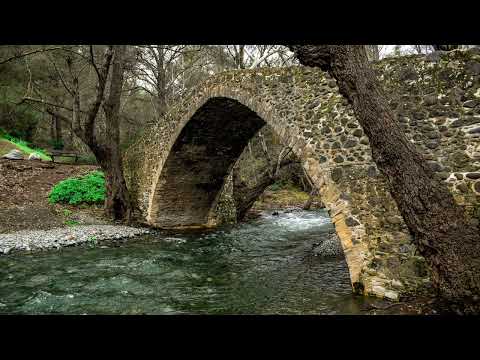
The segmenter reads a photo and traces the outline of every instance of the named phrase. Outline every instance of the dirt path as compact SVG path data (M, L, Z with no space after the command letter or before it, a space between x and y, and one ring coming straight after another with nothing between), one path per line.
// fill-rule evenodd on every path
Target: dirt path
M82 175L98 168L97 166L87 165L77 165L55 164L49 162L21 160L0 159L0 233L7 233L22 230L28 230L49 229L65 225L66 217L62 211L68 207L57 205L48 204L48 195L54 184L68 177ZM87 217L91 214L97 212L101 217L101 209L75 209L76 215Z

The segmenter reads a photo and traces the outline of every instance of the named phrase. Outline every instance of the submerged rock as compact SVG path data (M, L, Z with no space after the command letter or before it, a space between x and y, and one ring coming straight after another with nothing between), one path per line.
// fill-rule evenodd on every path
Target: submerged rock
M343 255L343 249L340 240L336 234L337 233L329 233L321 243L317 245L313 248L313 252L315 256L330 257L337 257Z

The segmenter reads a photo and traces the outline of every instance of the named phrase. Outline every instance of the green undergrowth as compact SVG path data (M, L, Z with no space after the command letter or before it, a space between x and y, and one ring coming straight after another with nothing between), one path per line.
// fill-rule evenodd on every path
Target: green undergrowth
M302 206L308 200L309 194L305 192L296 186L287 181L280 181L268 187L263 195L256 202L254 207L259 209L272 207L277 208L292 206Z
M75 220L67 220L63 223L66 225L71 227L74 226L79 225L79 222Z
M104 202L106 193L104 173L100 171L94 171L86 175L79 177L69 178L59 182L54 186L49 195L49 203L64 203L72 205L78 205L84 203L91 204Z

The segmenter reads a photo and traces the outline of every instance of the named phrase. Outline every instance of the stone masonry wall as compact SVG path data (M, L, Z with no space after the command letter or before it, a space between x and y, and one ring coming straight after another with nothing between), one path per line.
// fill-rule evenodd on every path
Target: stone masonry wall
M409 233L387 188L385 180L372 161L369 143L345 99L339 94L335 81L320 70L306 67L290 67L234 71L219 74L209 79L174 108L129 148L125 157L125 170L128 186L145 222L158 226L158 189L162 187L161 172L182 129L202 106L212 98L225 98L253 111L277 133L283 143L290 145L317 186L344 248L353 288L367 294L395 299L406 293L417 291L430 283L423 258L417 255ZM478 225L480 186L480 53L473 51L456 51L431 57L415 56L387 59L373 65L391 100L390 104L409 139L423 152L433 168L453 193L457 202L467 207L472 217L472 223ZM214 212L221 196L221 190L211 205L212 220L207 225L215 225L219 216Z

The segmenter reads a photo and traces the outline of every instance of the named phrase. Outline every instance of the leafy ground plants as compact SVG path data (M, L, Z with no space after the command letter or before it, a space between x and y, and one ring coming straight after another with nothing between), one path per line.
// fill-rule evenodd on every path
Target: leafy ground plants
M76 178L69 178L56 184L49 195L49 203L66 203L72 205L78 205L83 203L91 204L104 202L106 193L104 173L99 171L94 171L84 176Z

